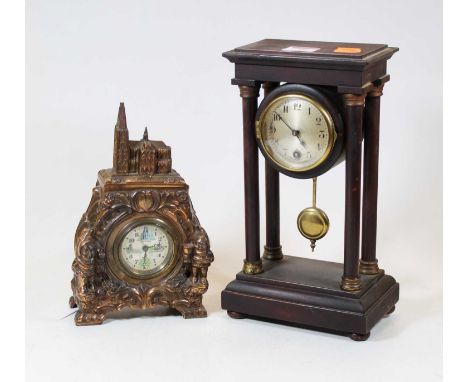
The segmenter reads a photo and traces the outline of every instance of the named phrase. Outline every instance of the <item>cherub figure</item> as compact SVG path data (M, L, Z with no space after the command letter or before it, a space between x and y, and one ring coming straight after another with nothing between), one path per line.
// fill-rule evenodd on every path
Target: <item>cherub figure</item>
M208 237L206 233L203 229L200 229L195 232L193 237L194 245L192 261L192 284L200 283L203 284L207 284L207 271L209 266L213 260L213 255L210 249L210 245Z

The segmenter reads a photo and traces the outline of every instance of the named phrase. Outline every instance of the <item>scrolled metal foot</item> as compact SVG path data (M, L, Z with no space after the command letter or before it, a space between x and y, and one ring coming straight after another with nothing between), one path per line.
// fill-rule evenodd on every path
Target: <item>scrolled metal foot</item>
M102 324L105 318L105 315L101 313L89 312L78 311L75 316L75 323L77 326L98 325Z
M69 299L69 307L72 308L72 309L77 307L76 300L75 302L74 296L71 296Z

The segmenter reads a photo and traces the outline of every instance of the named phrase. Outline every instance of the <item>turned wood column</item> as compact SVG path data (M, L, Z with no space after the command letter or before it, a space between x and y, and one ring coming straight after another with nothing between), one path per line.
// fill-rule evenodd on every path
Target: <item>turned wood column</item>
M342 290L353 291L361 289L361 285L359 273L360 221L361 179L361 160L362 140L363 112L365 95L344 94L343 97L345 110L344 111L346 153L345 218L344 257L344 268L341 286Z
M255 134L255 117L257 109L257 99L259 95L259 85L256 84L251 86L243 85L239 85L240 95L242 98L243 120L244 171L244 191L245 213L245 233L246 257L244 261L243 272L249 274L257 274L262 272L262 263L260 257L260 245L259 192L258 152Z
M269 162L265 159L265 195L266 217L266 243L264 247L263 258L270 260L281 260L283 257L282 248L280 242L280 206L279 173L276 169L271 166ZM280 85L276 82L265 82L262 86L264 90L264 98L274 89Z
M382 95L383 85L372 89L367 95L364 113L364 152L363 175L362 237L361 259L359 270L361 274L367 274L371 275L379 273L378 261L376 257L377 214L378 180L379 144L380 104L380 98Z

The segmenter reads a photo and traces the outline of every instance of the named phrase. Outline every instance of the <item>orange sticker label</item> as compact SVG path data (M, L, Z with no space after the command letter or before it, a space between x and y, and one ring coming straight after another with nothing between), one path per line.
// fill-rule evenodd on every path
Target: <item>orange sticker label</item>
M333 51L336 53L359 53L363 50L361 48L349 47L338 47Z

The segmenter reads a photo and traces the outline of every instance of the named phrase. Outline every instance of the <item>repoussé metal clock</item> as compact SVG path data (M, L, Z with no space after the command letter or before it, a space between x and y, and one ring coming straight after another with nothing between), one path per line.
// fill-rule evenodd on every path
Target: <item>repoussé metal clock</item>
M180 312L184 318L206 317L207 313L202 304L202 296L208 288L207 271L213 259L208 237L195 214L185 181L172 167L171 148L160 141L149 141L147 129L140 141L130 141L123 102L120 106L114 133L114 153L113 168L99 171L97 183L93 190L91 201L78 226L75 237L75 259L72 266L74 276L71 283L73 295L70 299L70 307L79 307L74 319L77 325L101 324L108 313L126 308L146 309L158 306L168 306Z

